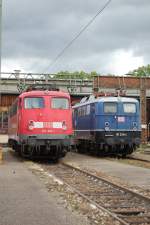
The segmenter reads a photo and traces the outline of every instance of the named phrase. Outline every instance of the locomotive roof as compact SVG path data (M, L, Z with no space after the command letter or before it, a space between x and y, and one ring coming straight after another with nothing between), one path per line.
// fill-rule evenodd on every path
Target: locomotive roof
M22 93L20 96L21 97L35 96L39 96L37 97L42 96L48 95L51 96L68 97L70 96L69 93L61 91L48 91L46 90L42 91L34 90L36 91L31 91Z
M82 102L82 99L80 103L78 103L74 106L72 107L75 108L79 106L82 106L88 104L100 102L129 102L134 103L138 102L138 100L134 98L123 97L117 96L119 97L107 97L109 96L95 98L95 96L90 96L86 101L86 98L84 102Z

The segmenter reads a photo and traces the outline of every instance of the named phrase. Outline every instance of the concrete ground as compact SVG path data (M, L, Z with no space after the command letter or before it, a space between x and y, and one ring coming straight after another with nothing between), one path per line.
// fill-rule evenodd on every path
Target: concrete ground
M118 178L121 180L126 182L132 185L135 185L140 187L146 190L150 190L150 169L148 169L140 167L130 165L117 162L116 160L115 162L113 161L107 160L103 158L93 157L85 155L73 153L71 152L72 153L68 153L66 157L62 160L64 161L72 164L81 168L88 168L89 170L93 170L101 172Z
M37 176L33 175L31 171L28 170L24 163L10 154L10 152L4 152L4 157L3 164L0 165L0 225L86 225L87 223L84 218L68 210L63 206L58 204L55 198L51 193L47 191L44 185Z

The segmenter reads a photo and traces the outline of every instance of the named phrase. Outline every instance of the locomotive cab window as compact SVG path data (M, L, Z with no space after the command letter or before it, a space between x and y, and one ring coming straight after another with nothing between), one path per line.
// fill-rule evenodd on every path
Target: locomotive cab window
M67 98L55 98L57 97L53 98L52 97L51 104L52 109L69 109L69 102Z
M134 103L124 103L123 106L124 112L127 113L136 113L136 104Z
M24 103L25 109L32 109L35 108L33 109L38 108L44 108L44 99L40 97L30 97L28 98L29 97L25 98Z
M104 105L104 113L116 113L117 111L117 103L113 102L105 102Z

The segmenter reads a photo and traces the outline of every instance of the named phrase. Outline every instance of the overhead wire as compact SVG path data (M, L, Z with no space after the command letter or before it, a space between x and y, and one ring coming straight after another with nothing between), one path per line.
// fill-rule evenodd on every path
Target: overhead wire
M79 32L79 34L78 32L76 36L75 34L75 37L62 49L54 59L49 65L48 67L47 65L46 71L52 67L56 62L65 52L79 37L94 21L104 10L110 3L113 0L108 0L103 7L98 10L98 11L89 21Z

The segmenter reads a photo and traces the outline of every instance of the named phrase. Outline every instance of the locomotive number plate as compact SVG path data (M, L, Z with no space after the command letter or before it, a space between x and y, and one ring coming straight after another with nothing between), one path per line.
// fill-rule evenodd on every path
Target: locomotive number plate
M40 128L38 129L47 128L51 128L52 127L51 122L34 122L34 128Z
M127 136L127 133L116 133L116 136L125 137Z
M125 122L125 117L118 117L118 122Z
M34 128L42 129L43 128L62 128L62 122L34 122Z

